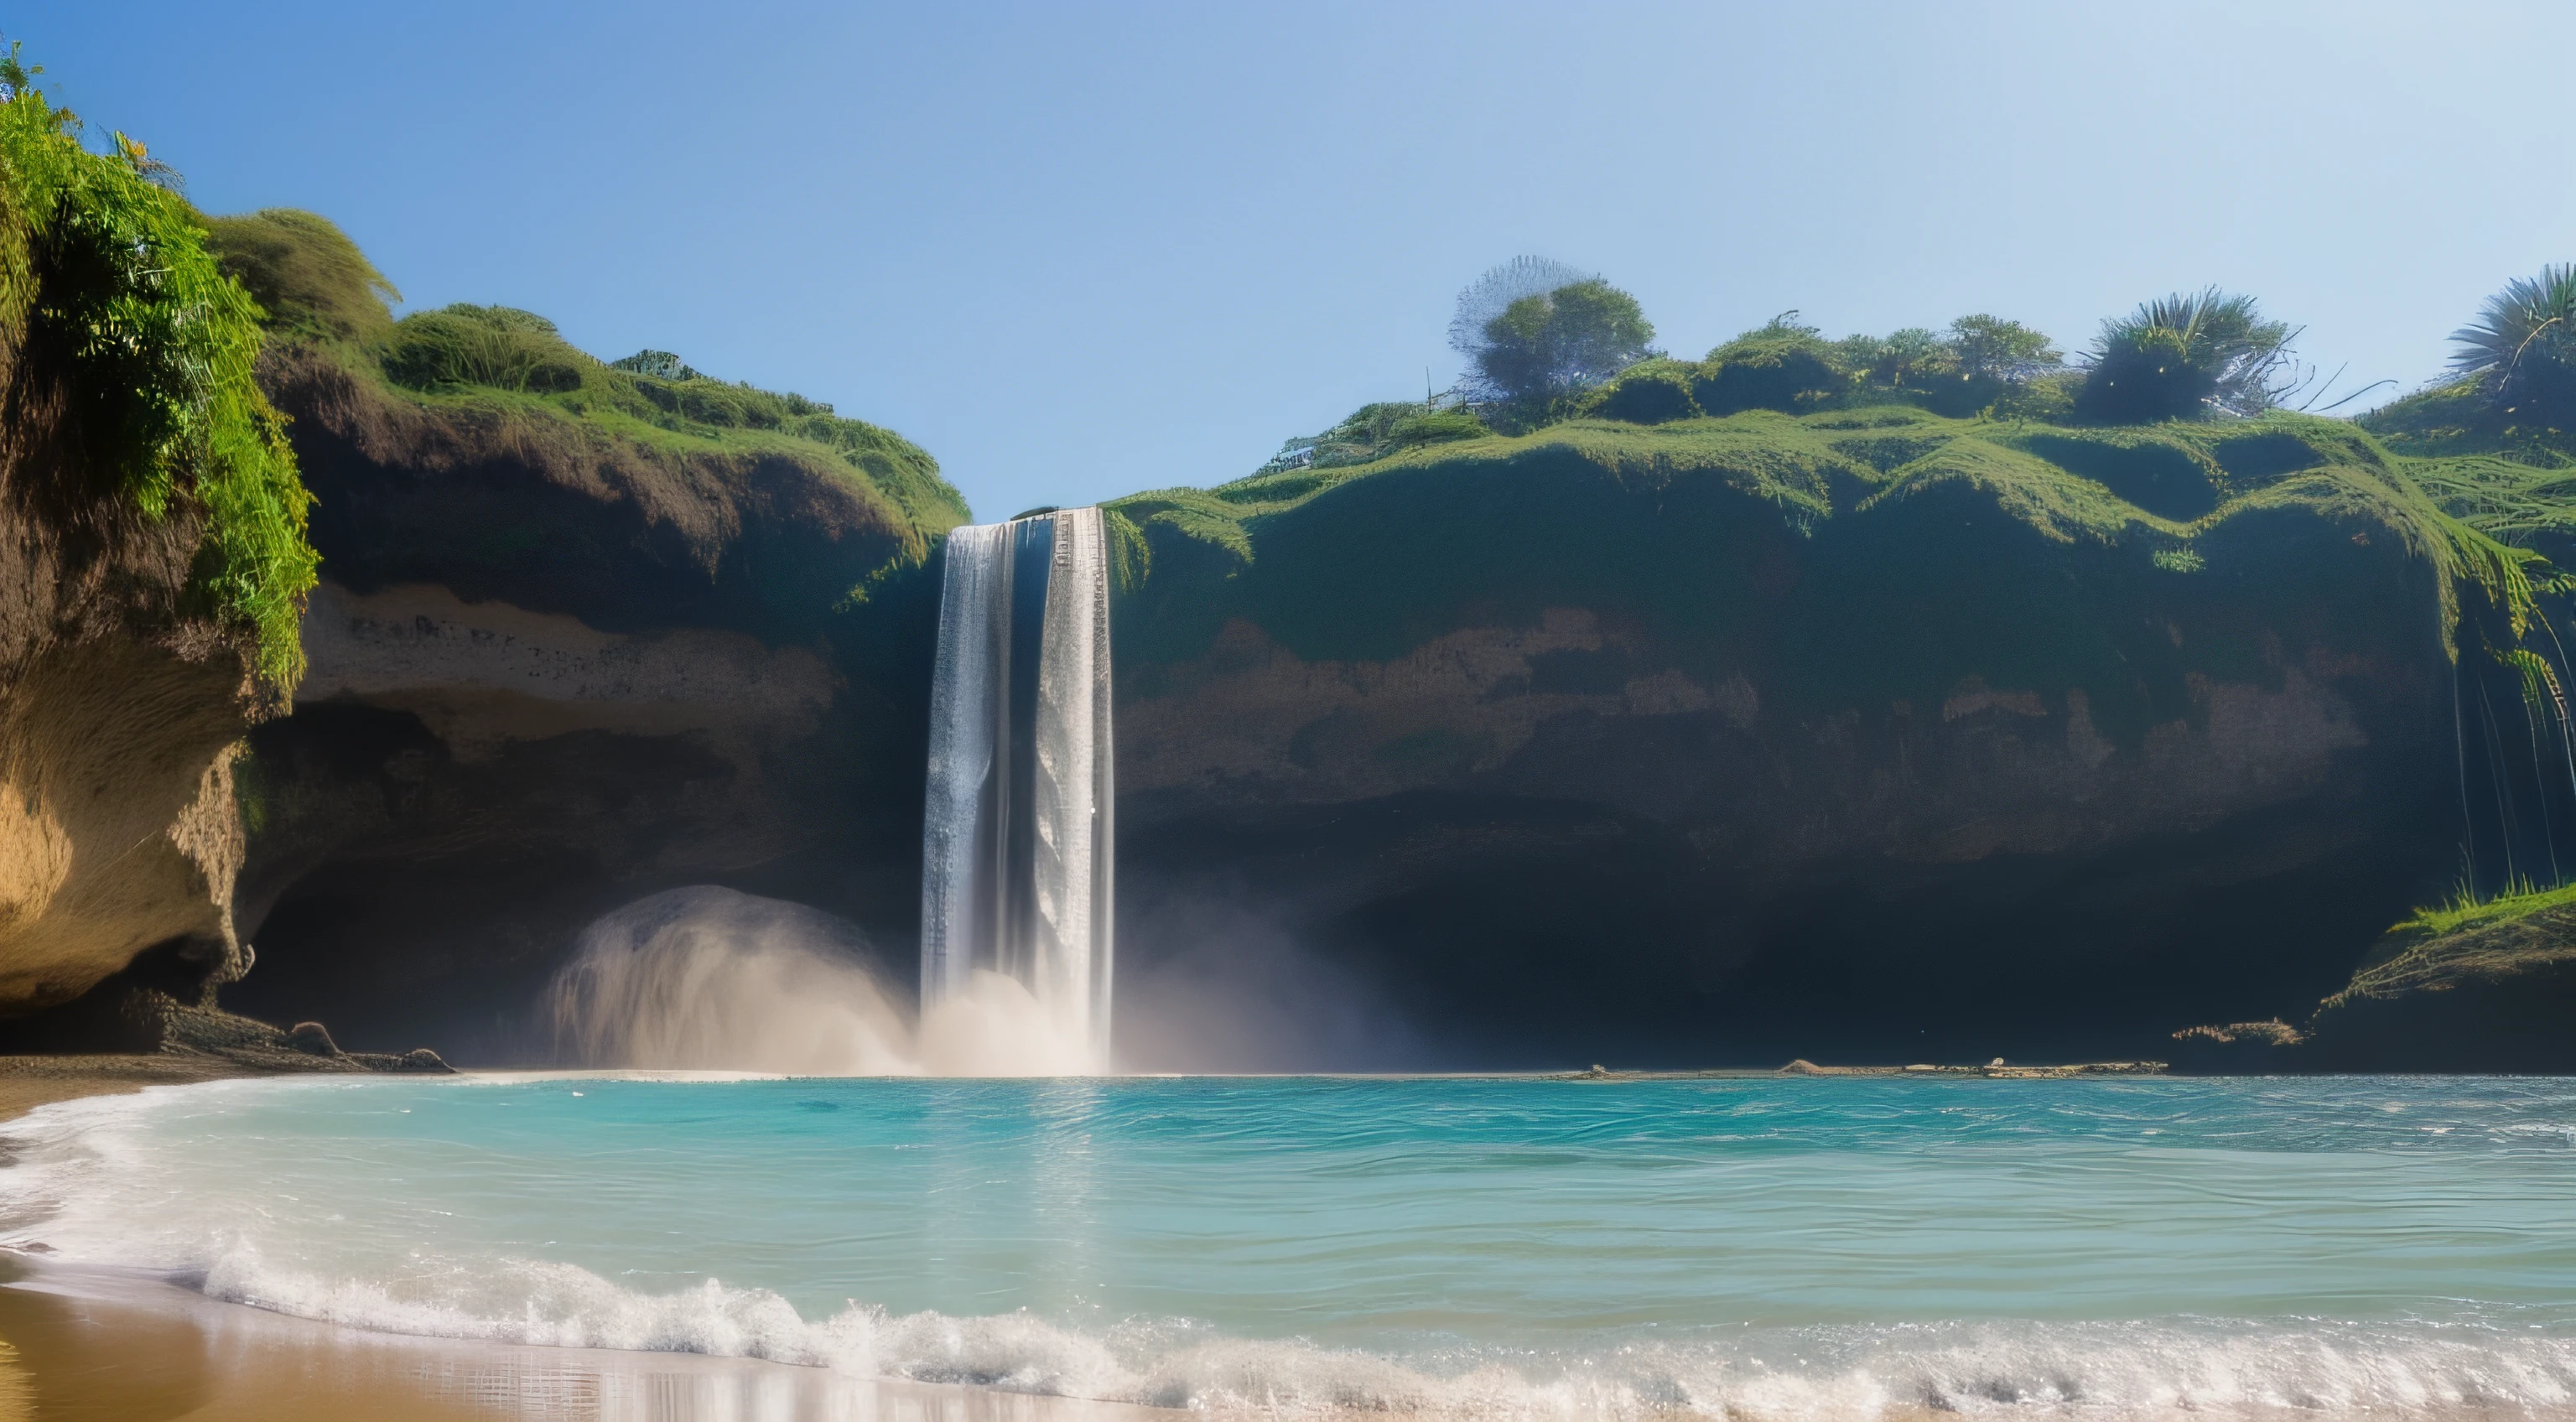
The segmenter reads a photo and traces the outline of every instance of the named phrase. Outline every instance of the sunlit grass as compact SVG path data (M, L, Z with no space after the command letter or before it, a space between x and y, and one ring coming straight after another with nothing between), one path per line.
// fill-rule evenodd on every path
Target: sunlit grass
M2431 937L2512 920L2541 910L2576 903L2576 881L2544 887L2527 878L2517 878L2484 895L2464 884L2456 887L2449 898L2436 905L2421 908L2391 927L2391 932Z

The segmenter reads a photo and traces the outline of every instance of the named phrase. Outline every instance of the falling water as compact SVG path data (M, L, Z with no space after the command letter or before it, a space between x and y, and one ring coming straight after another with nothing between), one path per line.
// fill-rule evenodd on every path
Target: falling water
M1107 559L1099 509L1082 508L957 529L949 535L934 684L924 832L921 986L925 1019L967 996L976 973L997 973L1023 984L1057 1034L1096 1068L1106 1064L1112 1001L1112 753Z

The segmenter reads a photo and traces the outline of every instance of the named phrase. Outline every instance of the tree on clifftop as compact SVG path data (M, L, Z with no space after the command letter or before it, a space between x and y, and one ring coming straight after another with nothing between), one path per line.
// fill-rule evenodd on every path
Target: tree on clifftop
M1451 328L1452 345L1471 360L1474 369L1468 383L1482 397L1506 403L1543 403L1603 382L1649 355L1654 332L1634 297L1604 281L1543 258L1523 257L1490 271L1461 293Z
M2014 382L2026 380L2060 367L2062 356L2045 335L2018 322L1983 314L1960 317L1951 325L1946 343L1961 373L1972 378Z

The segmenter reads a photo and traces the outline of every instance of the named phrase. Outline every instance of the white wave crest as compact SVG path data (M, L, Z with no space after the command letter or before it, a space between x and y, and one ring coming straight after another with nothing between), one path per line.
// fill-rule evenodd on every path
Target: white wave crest
M1133 1320L1095 1335L1024 1312L982 1317L890 1312L857 1302L820 1321L805 1319L777 1293L707 1281L678 1293L642 1294L569 1264L539 1261L420 1262L400 1282L336 1279L268 1266L253 1249L232 1249L204 1275L210 1296L357 1328L525 1344L700 1353L833 1368L850 1374L1190 1409L1216 1415L1311 1418L1363 1413L1487 1419L1638 1419L1686 1414L1753 1419L2066 1416L2090 1419L2576 1417L2576 1339L2485 1330L2319 1323L2293 1327L2216 1321L2100 1324L1960 1323L1765 1330L1697 1341L1610 1342L1588 1349L1447 1346L1392 1353L1220 1336L1184 1321Z

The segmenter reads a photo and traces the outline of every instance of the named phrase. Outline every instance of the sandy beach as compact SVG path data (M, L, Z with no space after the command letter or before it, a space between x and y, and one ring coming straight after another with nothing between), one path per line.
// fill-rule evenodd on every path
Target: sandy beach
M241 1069L209 1058L164 1054L104 1054L73 1056L0 1056L0 1122L11 1120L40 1105L77 1098L128 1093L153 1085L180 1084L247 1075Z

